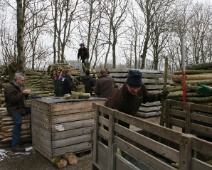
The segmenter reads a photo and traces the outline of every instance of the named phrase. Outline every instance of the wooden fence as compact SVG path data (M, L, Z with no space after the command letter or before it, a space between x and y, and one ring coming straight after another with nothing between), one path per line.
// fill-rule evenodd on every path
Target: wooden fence
M159 92L163 90L164 79L164 75L162 71L156 70L146 70L140 69L141 70L138 70L142 72L142 82L145 84L148 91L149 92L155 93ZM137 113L137 116L144 117L149 117L153 116L158 115L162 112L160 111L161 105L161 104L159 101L155 102L154 102L143 104L142 103ZM129 69L113 69L111 70L110 71L110 75L113 76L115 83L120 86L126 81L128 74ZM167 84L169 84L171 79L171 75L168 75Z
M186 102L181 102L174 100L166 100L166 109L165 114L166 112L166 117L165 121L168 128L173 128L173 126L179 127L181 128L183 132L196 135L199 137L203 137L212 140L212 106L203 105Z
M172 166L179 166L179 170L197 170L202 169L207 170L211 170L212 166L207 161L209 160L195 157L194 152L204 155L208 158L212 158L212 143L206 141L189 134L184 134L162 126L151 123L147 121L136 118L98 104L94 104L95 112L94 121L94 137L92 151L93 149L93 170L99 169L100 170L136 170L140 169L157 170L172 170L177 169ZM126 128L117 122L121 121L132 125L140 129L139 131Z

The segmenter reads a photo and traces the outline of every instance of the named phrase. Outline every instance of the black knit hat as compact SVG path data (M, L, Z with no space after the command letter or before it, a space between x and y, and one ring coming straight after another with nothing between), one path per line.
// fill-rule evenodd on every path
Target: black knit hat
M129 70L128 75L126 82L129 86L136 87L142 86L141 85L142 73L138 70Z

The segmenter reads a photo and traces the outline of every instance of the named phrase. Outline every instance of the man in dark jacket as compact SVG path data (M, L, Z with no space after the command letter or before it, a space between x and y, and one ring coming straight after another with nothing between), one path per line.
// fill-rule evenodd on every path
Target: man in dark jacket
M113 95L107 100L105 104L106 106L117 110L130 115L135 116L142 102L143 103L150 102L159 101L161 100L163 96L167 95L168 94L163 92L159 93L149 93L146 88L146 86L142 83L141 78L142 80L142 73L138 70L129 70L128 76L126 81L120 89L116 89ZM129 128L129 124L119 121L119 123L128 128Z
M78 52L77 56L78 60L81 59L82 63L83 71L85 72L87 70L88 64L89 53L88 50L84 45L84 43L81 43L80 46L79 50L78 48Z
M62 84L64 79L62 76L62 70L56 70L56 73L53 79L54 79L54 94L59 97L62 96L63 96L62 88Z
M114 78L113 80L112 76L107 75L107 71L105 69L101 69L100 71L100 75L98 80L96 81L94 89L95 94L99 96L99 97L106 98L110 97L113 94L114 90Z
M68 94L70 94L72 90L73 91L74 90L74 86L73 81L71 77L71 70L69 69L65 71L65 75L64 80L62 85L63 89L63 95Z
M88 70L87 69L85 74L82 78L82 82L85 86L85 93L90 93L92 96L93 88L95 86L95 82L96 80L90 76L90 71Z
M20 147L21 125L22 125L22 116L26 114L26 104L25 100L28 95L29 95L30 91L31 90L27 89L23 90L24 85L25 77L22 73L16 73L13 81L5 90L5 100L8 113L11 114L12 117L14 122L14 127L12 133L12 150L15 152L25 152L25 149Z

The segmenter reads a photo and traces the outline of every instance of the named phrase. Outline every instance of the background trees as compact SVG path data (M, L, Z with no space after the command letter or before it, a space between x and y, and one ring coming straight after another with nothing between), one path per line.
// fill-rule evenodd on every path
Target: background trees
M179 0L166 0L162 1L148 0L111 0L107 1L93 0L53 0L46 1L36 0L3 0L0 4L0 20L1 26L0 33L1 43L0 47L1 51L0 56L2 63L17 63L18 70L23 71L25 67L36 68L45 68L49 63L64 62L77 59L77 51L79 47L79 43L84 42L89 49L90 55L90 67L95 68L98 66L111 67L127 67L149 69L163 69L164 56L169 56L169 68L173 71L181 66L181 38L183 33L186 32L186 65L210 62L212 59L211 44L212 36L211 5L209 1L207 4L196 3L191 0L187 3Z

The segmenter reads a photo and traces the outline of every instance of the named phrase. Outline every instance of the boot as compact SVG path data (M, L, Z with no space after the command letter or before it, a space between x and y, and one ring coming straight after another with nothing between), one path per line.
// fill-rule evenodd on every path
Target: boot
M15 152L25 152L26 151L25 148L23 148L19 146L14 146L16 147L12 147L12 151Z

